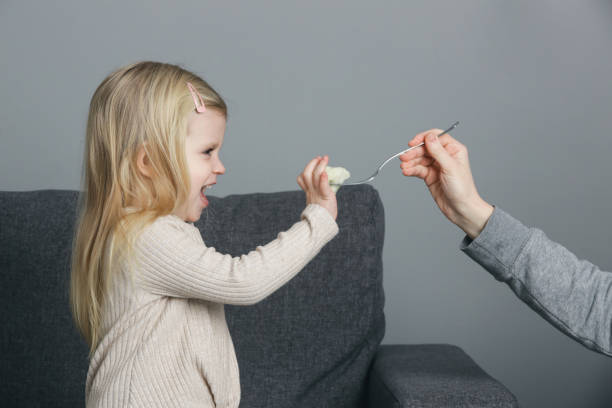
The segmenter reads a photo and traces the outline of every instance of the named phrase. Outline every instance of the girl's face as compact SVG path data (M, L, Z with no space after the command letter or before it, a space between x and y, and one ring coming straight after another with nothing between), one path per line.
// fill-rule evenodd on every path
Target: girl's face
M187 222L194 222L199 219L202 211L209 203L204 193L206 187L217 183L217 175L225 174L225 168L220 160L219 153L224 137L226 125L225 115L214 109L208 109L201 113L191 112L188 121L188 132L185 144L186 156L191 182L190 191L187 201L180 206L174 214L178 216Z

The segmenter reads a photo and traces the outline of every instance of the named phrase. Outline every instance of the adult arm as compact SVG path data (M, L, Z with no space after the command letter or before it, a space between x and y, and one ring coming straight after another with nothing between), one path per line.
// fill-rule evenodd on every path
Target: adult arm
M408 143L413 147L424 141L423 148L414 149L400 156L403 175L417 177L424 180L442 213L467 234L461 247L464 251L501 281L506 282L521 299L560 330L589 348L607 355L611 354L610 324L612 320L612 301L611 296L612 274L601 270L590 262L579 259L564 247L552 241L540 230L527 227L500 209L496 209L483 200L478 193L471 173L467 148L448 134L436 138L442 131L436 128L419 134Z
M495 208L481 233L473 240L467 235L461 243L461 250L487 270L498 280L506 283L521 300L561 331L592 350L608 355L612 355L611 335L612 310L612 274L585 260L578 259L574 254L564 247L548 238L544 232L536 228L530 228L499 208Z

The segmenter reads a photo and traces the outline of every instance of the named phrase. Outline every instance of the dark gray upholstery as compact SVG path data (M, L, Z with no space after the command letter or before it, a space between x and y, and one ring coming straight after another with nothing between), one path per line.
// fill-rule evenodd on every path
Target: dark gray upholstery
M370 372L369 389L369 405L373 407L381 406L398 408L403 407L427 408L446 407L475 407L510 408L518 406L516 399L497 381L484 372L463 350L453 345L435 344L426 345L384 345L379 348Z
M243 405L247 407L279 407L306 406L355 407L365 400L365 383L370 363L384 334L384 297L382 287L382 247L384 236L384 214L380 200L373 187L342 189L338 195L339 233L294 279L260 303L246 307L227 307L227 319L236 349L241 375ZM276 238L279 232L288 229L299 217L305 205L304 193L299 191L268 194L233 195L222 199L210 199L209 214L204 213L197 224L203 232L204 242L222 252L240 255Z
M235 344L241 375L242 407L366 407L369 399L372 407L445 406L515 406L512 394L475 365L465 364L465 359L448 360L445 367L428 351L410 346L395 349L379 348L385 326L382 281L382 255L384 235L384 210L377 192L370 186L346 186L338 192L340 232L294 279L260 303L246 307L227 306L227 320ZM40 190L28 192L0 192L0 316L2 320L0 398L3 407L76 407L84 405L84 382L88 364L86 346L73 326L68 302L69 256L76 209L77 191ZM277 193L234 195L223 198L209 197L210 205L197 224L206 244L226 253L238 256L272 240L298 220L305 203L304 193L299 191ZM466 394L465 390L449 388L443 369L451 369L460 378L467 374L476 393L492 395L490 401L502 401L507 405L466 405L470 399L453 398L450 393ZM457 405L408 405L422 392L424 396L439 393L439 401L456 401ZM455 346L438 346L439 356L458 355ZM427 374L427 387L417 381L420 371ZM474 366L481 375L473 378ZM411 395L411 399L403 399L402 395ZM375 360L374 371L369 370Z

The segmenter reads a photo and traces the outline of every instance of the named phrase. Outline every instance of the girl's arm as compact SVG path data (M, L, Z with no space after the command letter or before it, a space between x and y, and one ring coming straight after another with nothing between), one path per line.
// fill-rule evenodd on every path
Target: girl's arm
M588 261L579 259L567 249L551 240L539 229L529 228L499 208L495 208L484 229L473 241L466 236L461 246L462 250L491 273L495 278L508 284L518 297L544 318L560 330L588 348L607 355L612 355L611 339L612 317L612 273L604 271Z
M138 263L137 274L141 286L146 290L159 295L165 296L201 299L219 303L246 305L257 303L272 293L296 275L338 232L338 227L334 219L326 209L317 204L308 204L301 215L301 220L293 225L289 230L280 232L275 240L248 253L239 257L235 257L217 252L214 247L206 247L197 228L174 216L167 216L159 218L142 233L137 242L136 255Z

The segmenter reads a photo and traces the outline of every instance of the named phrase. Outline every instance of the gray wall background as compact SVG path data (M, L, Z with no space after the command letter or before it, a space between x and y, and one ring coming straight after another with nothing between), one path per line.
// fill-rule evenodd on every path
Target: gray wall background
M385 157L402 149L416 133L434 127L445 128L457 119L462 122L453 135L468 146L474 175L481 195L531 226L536 226L581 257L612 271L610 200L612 104L612 1L386 1L241 2L180 1L173 5L160 1L38 2L7 0L0 3L0 190L79 189L87 105L97 85L112 70L130 62L147 59L177 63L203 76L225 97L231 112L222 157L228 170L211 193L218 196L299 189L295 180L308 160L319 154L330 154L331 164L347 167L356 179L368 176ZM464 234L441 215L421 180L401 176L398 162L384 170L375 183L386 208L385 274L387 331L384 343L449 343L459 345L492 375L510 388L525 407L612 407L612 361L581 346L554 329L457 248Z

